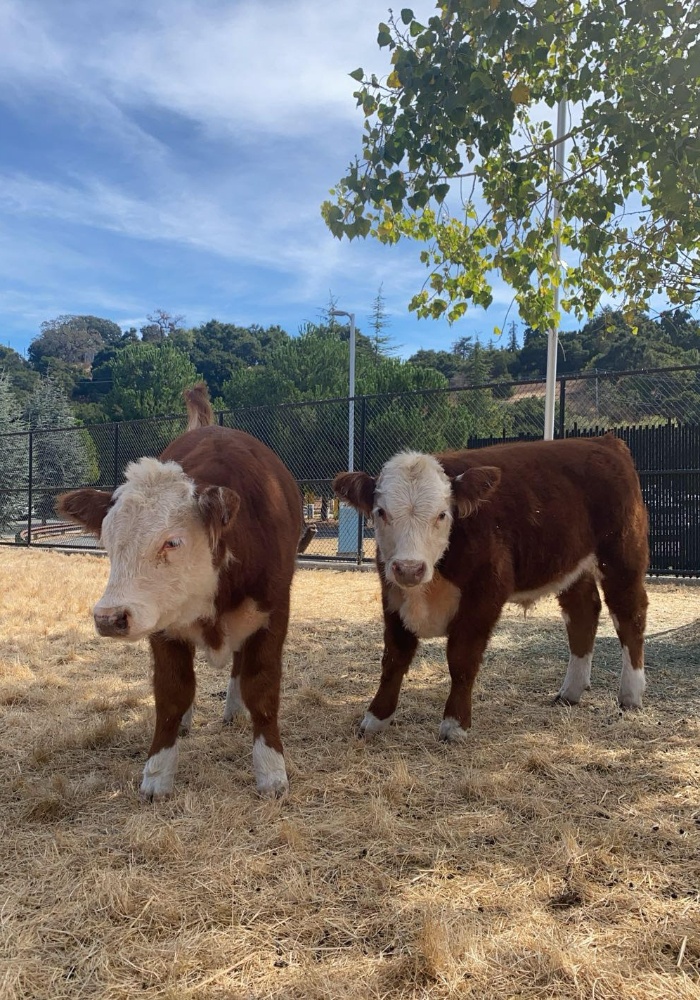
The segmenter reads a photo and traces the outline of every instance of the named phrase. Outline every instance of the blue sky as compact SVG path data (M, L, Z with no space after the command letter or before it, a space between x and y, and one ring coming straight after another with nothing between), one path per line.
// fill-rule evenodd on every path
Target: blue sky
M356 313L359 327L367 329L373 301L381 283L391 324L389 331L404 357L421 347L447 348L457 337L480 332L483 340L503 320L511 295L501 287L489 315L474 309L456 325L414 318L406 303L426 278L415 245L385 248L372 241L339 242L331 236L320 217L319 205L361 147L362 117L351 94L356 84L347 75L359 65L382 73L387 56L376 47L376 25L387 16L387 0L257 0L177 0L148 4L124 0L0 0L0 35L3 39L0 90L0 341L23 352L43 321L64 313L86 313L109 317L123 326L140 325L156 307L184 315L189 326L214 318L239 323L279 324L293 334L303 322L317 319L332 292L338 307ZM413 3L417 15L433 10L430 0Z

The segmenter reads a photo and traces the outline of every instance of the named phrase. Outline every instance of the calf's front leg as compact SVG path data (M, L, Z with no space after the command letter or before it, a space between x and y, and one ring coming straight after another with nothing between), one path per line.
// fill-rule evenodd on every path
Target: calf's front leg
M395 713L403 679L415 654L418 644L418 638L405 627L398 612L385 610L384 647L381 676L379 687L360 724L360 733L367 735L384 731L390 725Z
M246 640L239 659L240 669L240 693L243 705L249 710L253 728L253 765L258 793L266 797L281 797L287 793L289 787L278 723L282 666L282 651L287 629L288 609L272 613L269 626L261 629Z
M177 737L181 722L186 717L194 702L196 682L194 668L194 648L190 643L166 638L161 632L149 637L153 658L153 680L156 714L156 725L140 788L141 796L147 800L170 794L173 790L178 757Z
M473 685L481 664L491 633L497 622L503 603L479 605L462 597L458 611L448 632L447 649L447 658L451 681L451 686L439 732L440 741L456 742L465 738L471 725Z

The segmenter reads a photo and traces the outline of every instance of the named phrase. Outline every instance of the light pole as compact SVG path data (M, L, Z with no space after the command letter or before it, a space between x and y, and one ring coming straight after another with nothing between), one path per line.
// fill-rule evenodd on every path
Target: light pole
M555 320L549 332L548 341L545 399L545 415L544 440L552 440L554 435L555 398L558 340L558 332ZM555 149L555 174L558 181L562 181L564 174L565 136L567 105L566 99L562 98L558 103L557 138ZM559 283L561 279L561 241L559 233L560 203L558 198L554 196L553 203L552 222L554 230L554 265L557 272L554 290L554 311L557 312L559 307Z
M350 321L349 358L349 400L348 423L348 471L354 471L354 407L355 385L355 356L356 352L355 321L355 313L334 309L329 310L330 317L341 316L348 317Z

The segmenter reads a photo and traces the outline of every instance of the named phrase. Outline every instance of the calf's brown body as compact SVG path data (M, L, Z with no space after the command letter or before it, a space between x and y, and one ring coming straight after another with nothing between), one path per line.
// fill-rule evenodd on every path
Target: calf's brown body
M424 456L414 453L396 456L387 463L376 480L363 473L344 473L335 478L336 493L375 519L384 619L384 648L380 686L361 725L365 732L382 730L396 711L401 684L422 635L446 635L451 687L440 732L445 739L461 738L471 723L473 684L490 637L506 602L512 601L528 606L546 593L557 593L566 625L570 649L569 669L558 697L574 704L590 683L590 663L601 604L597 582L613 619L622 649L623 665L619 699L622 708L640 707L644 686L643 643L647 603L644 581L648 561L647 516L633 462L624 443L609 435L601 438L510 444ZM445 546L427 544L432 534L443 529ZM422 574L425 581L408 587L400 584ZM440 553L432 566L428 551ZM432 495L436 497L434 511L429 509ZM445 529L437 522L451 521Z
M214 664L232 664L224 720L245 708L251 715L254 739L253 762L259 790L265 794L282 794L287 786L278 721L282 653L288 625L291 582L302 525L300 492L288 469L264 444L244 432L215 425L204 386L186 392L190 429L167 447L158 460L143 459L127 469L127 482L113 494L92 490L77 490L59 497L58 510L103 536L111 561L109 586L94 611L99 632L124 639L148 637L153 657L156 726L141 785L144 796L166 794L172 790L176 763L178 732L189 729L195 693L194 653L199 646Z

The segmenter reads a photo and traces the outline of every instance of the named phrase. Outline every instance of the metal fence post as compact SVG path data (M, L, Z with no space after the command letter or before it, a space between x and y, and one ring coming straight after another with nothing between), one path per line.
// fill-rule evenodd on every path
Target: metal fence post
M114 480L114 489L116 489L118 484L119 464L119 423L114 423L114 466L113 470L114 474L113 478Z
M559 438L565 438L565 413L566 391L566 378L562 377L560 381L559 417Z
M27 546L31 545L32 518L33 496L33 433L30 429L29 433L28 450L28 513L27 536Z
M359 469L364 471L366 430L366 397L362 395L360 409L359 458ZM361 566L363 559L363 547L364 515L358 510L357 535L357 564Z

